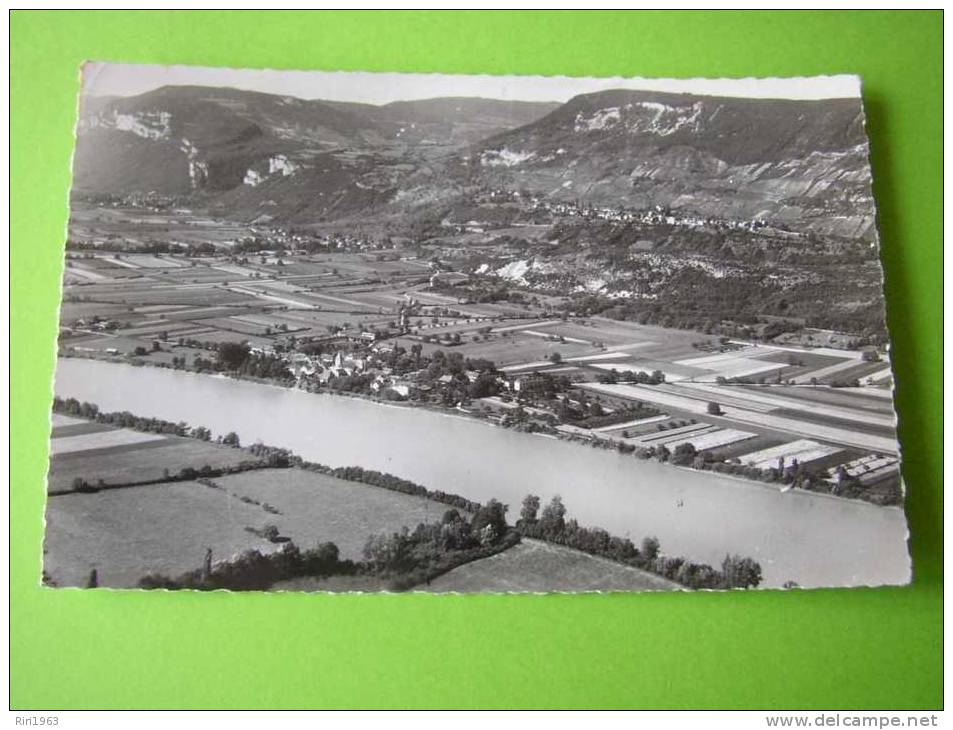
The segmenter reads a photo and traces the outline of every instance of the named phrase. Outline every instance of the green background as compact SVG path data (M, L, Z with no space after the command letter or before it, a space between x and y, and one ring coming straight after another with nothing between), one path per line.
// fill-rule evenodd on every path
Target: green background
M190 12L12 12L11 332L11 699L14 709L79 708L570 707L583 708L937 708L941 700L942 495L941 490L942 12ZM422 595L167 594L39 588L49 403L79 64L85 59L252 67L508 74L662 76L788 76L848 72L863 74L884 261L916 579L911 588L675 595L428 596Z

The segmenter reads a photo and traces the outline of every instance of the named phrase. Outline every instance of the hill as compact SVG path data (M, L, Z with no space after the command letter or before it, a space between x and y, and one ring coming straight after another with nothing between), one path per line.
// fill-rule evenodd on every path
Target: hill
M853 237L873 233L873 210L862 104L858 98L815 101L726 98L625 90L612 90L577 96L538 121L487 140L470 157L470 174L492 187L523 189L548 198L608 206L626 205L635 208L666 207L715 217L743 219L762 218L823 232Z
M359 168L346 180L336 180L347 187L367 165L353 164L363 154L385 153L388 159L368 161L371 167L404 157L429 154L414 148L427 148L442 153L526 123L552 110L556 105L479 99L432 99L379 106L305 100L237 89L190 86L167 86L133 97L87 98L80 111L74 171L75 189L88 193L123 194L132 192L177 195L231 191L245 185L253 187L274 176L288 177L303 169L325 168L329 163L327 153L334 153L341 167ZM314 185L316 176L305 175L304 188Z
M128 98L86 99L81 110L74 167L75 191L88 195L144 193L187 197L190 207L205 207L219 215L249 221L266 214L270 220L298 223L376 216L393 220L441 219L456 208L469 221L475 193L488 190L518 192L550 202L641 210L660 208L686 215L745 221L760 220L801 230L850 238L874 237L874 216L862 107L859 98L816 101L713 97L627 90L611 90L577 96L564 104L516 102L474 98L439 98L375 105L311 100L224 88L175 86ZM511 205L502 218L513 219L515 208Z

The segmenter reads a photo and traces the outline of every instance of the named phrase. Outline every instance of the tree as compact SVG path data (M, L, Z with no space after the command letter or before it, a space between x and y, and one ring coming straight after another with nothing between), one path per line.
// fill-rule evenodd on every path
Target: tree
M279 528L273 524L267 524L262 529L260 533L261 537L271 542L277 542L280 536Z
M442 517L441 524L450 524L458 521L462 519L458 511L459 510L453 509L453 508L445 511Z
M304 552L301 557L304 569L308 575L318 575L329 573L337 564L339 560L339 551L336 545L332 541L319 544L316 548Z
M478 534L485 532L490 528L493 536L489 541L494 542L503 536L507 529L505 514L507 507L495 499L491 499L485 505L481 506L473 518L471 525L471 529L473 533Z
M468 393L471 398L482 398L493 395L496 395L499 389L495 376L489 372L485 371L479 374L474 382L469 384L468 389Z
M530 494L523 498L520 515L522 523L536 523L537 519L538 511L540 507L540 500L538 496Z
M694 460L696 453L696 449L692 443L688 442L677 445L671 457L671 463L682 466L686 466L691 465Z
M241 447L240 446L240 441L238 435L234 432L230 432L224 436L222 440L223 444L237 448Z
M227 370L236 370L243 364L250 354L250 349L247 343L241 342L223 342L218 345L217 352L217 360L220 367Z
M562 355L558 352L554 352L550 355L549 360L554 364L560 364L562 361Z
M89 490L89 485L87 481L81 477L75 477L72 482L72 490L75 491L80 492Z
M722 572L726 587L733 588L746 588L757 587L762 579L762 573L760 565L751 558L741 558L735 555L726 555L722 565Z
M553 537L557 536L563 532L565 528L565 519L566 509L559 495L553 497L549 504L544 507L542 513L540 521L540 527L545 537Z
M642 540L640 548L640 553L643 558L648 561L654 561L659 556L660 544L658 539L653 536L647 536Z
M723 415L720 405L716 402L713 401L708 403L707 408L707 414L712 415L718 416Z
M413 564L412 550L414 542L407 527L403 527L401 531L390 534L371 535L366 542L363 552L365 559L371 562L380 570L403 572L410 568Z

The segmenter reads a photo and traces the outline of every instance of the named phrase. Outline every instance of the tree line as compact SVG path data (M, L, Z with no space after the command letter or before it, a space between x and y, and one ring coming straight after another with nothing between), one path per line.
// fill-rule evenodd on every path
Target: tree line
M431 580L468 562L485 558L514 546L520 540L519 533L505 524L505 507L493 499L468 518L455 509L448 509L439 522L421 522L412 530L406 527L396 532L370 535L365 543L362 561L342 560L334 542L325 542L303 552L292 541L284 541L281 548L274 553L264 554L257 550L247 550L234 559L212 564L210 551L203 567L172 577L157 573L148 574L139 581L139 587L148 589L243 590L267 590L280 581L303 577L324 578L335 576L367 576L375 578L388 590L403 591Z
M575 519L566 520L566 508L558 496L540 511L540 499L530 494L523 501L520 517L514 528L518 534L560 544L647 570L692 588L756 587L760 582L760 566L749 558L727 556L720 571L679 558L660 556L658 540L646 537L638 550L630 539L611 536L600 527L581 527ZM259 459L254 468L298 468L328 475L343 480L375 486L440 502L457 509L447 511L445 518L453 512L469 525L467 534L484 548L493 546L512 532L505 521L506 506L493 499L484 505L455 494L434 490L390 474L355 466L333 467L307 461L287 449L256 443L243 449ZM185 422L173 423L159 419L138 417L128 412L102 413L95 404L54 397L53 411L134 429L210 440L212 432L202 427L191 428ZM199 470L186 467L170 480L217 476L227 473L207 467ZM401 532L399 537L375 538L377 544L400 543L400 553L407 547L407 536ZM242 449L237 435L231 431L220 443ZM250 565L260 567L272 558L248 558ZM385 554L372 546L370 560L376 564L378 556ZM418 525L416 541L432 533ZM474 516L469 522L456 511L462 510ZM452 544L474 547L472 543L461 539ZM443 564L429 558L428 564ZM142 587L170 587L164 584ZM200 587L196 585L183 585L179 587Z
M534 495L527 495L523 501L519 519L516 526L521 535L547 541L648 571L693 589L755 588L759 585L762 578L760 565L751 558L726 555L720 570L705 564L698 564L681 557L669 557L661 554L659 541L654 537L645 537L638 548L630 539L613 536L600 527L581 527L575 519L566 519L567 510L560 497L556 496L540 511L540 498Z

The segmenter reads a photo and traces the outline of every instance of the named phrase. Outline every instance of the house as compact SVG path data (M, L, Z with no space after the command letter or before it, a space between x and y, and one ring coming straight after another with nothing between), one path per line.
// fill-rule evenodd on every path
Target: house
M319 366L316 365L308 355L297 353L290 357L289 368L296 379L303 376L310 377L315 375Z
M378 342L371 347L372 351L379 354L388 354L392 352L396 349L396 344L389 342Z
M412 384L406 381L383 376L378 376L370 385L371 390L375 392L379 392L383 390L389 389L394 391L403 397L408 397Z

